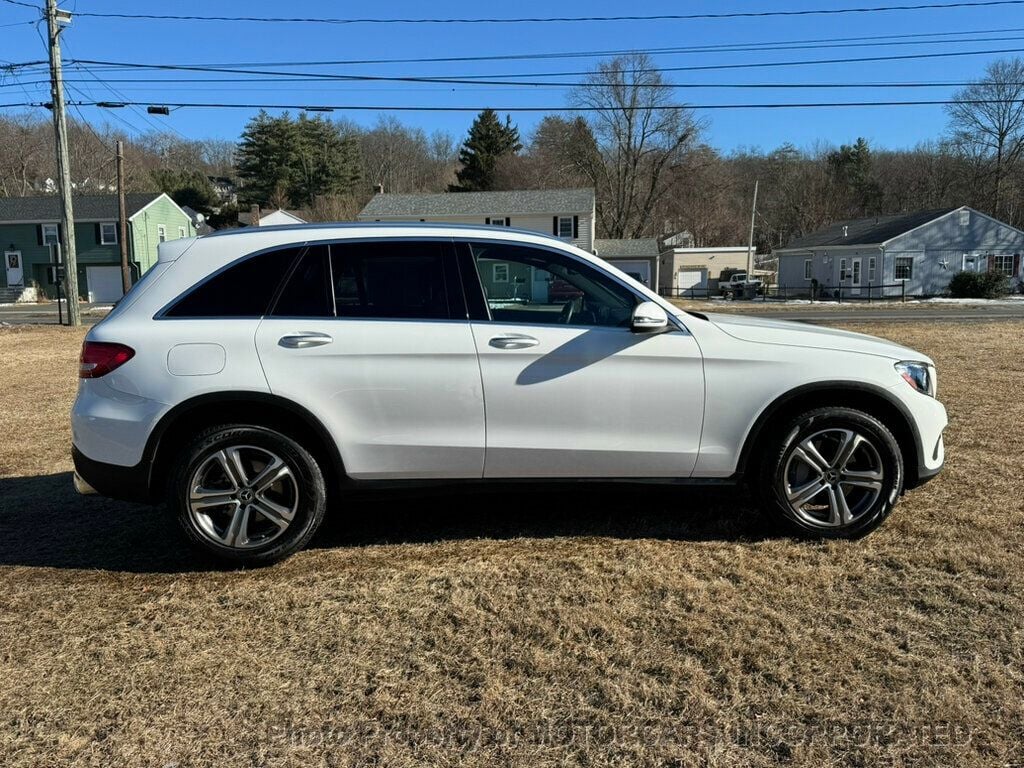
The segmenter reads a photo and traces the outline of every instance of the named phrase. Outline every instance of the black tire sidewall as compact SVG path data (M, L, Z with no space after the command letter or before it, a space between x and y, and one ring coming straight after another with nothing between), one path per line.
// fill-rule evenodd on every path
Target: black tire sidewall
M305 546L322 523L326 509L326 487L323 474L315 458L298 443L289 437L268 428L245 425L224 425L211 428L199 434L185 451L169 488L168 503L174 510L180 524L192 543L218 557L242 564L257 566L272 564L287 557ZM197 530L190 516L188 503L191 477L200 464L216 451L233 445L250 445L275 452L292 470L299 491L299 505L294 518L286 531L278 538L261 547L243 550L233 549L213 542Z
M759 483L761 495L770 514L792 532L807 538L838 539L855 539L870 533L888 517L902 493L905 477L903 458L898 442L889 430L873 416L854 409L838 407L824 407L805 413L790 422L782 432L783 436L764 464ZM832 528L815 527L800 520L792 513L785 495L783 474L790 454L797 444L813 433L833 427L855 429L869 436L881 459L885 474L882 491L872 509L847 526Z

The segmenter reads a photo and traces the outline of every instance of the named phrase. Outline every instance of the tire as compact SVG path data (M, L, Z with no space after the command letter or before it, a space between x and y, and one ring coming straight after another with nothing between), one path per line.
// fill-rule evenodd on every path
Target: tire
M202 432L186 449L169 486L168 502L190 541L201 549L223 559L250 566L264 566L280 561L305 546L323 522L326 508L326 487L323 473L313 456L293 439L271 429L245 425L221 425Z
M756 487L766 512L786 529L802 537L821 539L855 539L870 533L888 517L902 492L905 478L902 454L894 436L882 423L867 413L843 407L824 407L804 413L787 424L780 439L766 455Z

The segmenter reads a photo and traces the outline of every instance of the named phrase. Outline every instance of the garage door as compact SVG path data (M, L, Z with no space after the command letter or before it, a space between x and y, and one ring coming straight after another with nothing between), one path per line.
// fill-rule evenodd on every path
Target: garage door
M622 271L634 279L648 287L650 286L650 261L615 260L609 259L608 263Z
M122 288L121 269L117 266L86 266L87 294L89 302L116 302L123 296Z
M706 288L706 271L702 270L680 270L677 274L677 288L680 290L686 290L692 288L702 289Z

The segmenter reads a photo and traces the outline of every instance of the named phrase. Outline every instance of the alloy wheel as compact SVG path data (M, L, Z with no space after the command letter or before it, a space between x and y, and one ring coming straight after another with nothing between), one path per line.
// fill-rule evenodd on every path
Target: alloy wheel
M831 428L816 432L805 438L792 450L786 462L783 475L783 490L791 513L803 523L820 528L840 528L854 523L874 508L882 492L885 475L880 453L867 435L849 428Z
M223 447L205 458L194 472L189 483L189 516L196 530L216 544L234 549L250 549L265 545L281 536L293 521L299 506L299 490L293 471L281 457L268 449L249 445Z

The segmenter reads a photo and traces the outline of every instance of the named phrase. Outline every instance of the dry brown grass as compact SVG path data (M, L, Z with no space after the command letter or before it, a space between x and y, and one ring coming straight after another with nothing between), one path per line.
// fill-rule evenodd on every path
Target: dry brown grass
M191 554L161 511L73 495L69 473L67 420L78 334L51 328L0 332L0 441L0 712L0 766L115 765L630 765L794 766L889 765L997 766L1024 759L1024 591L1022 581L1023 323L967 324L849 325L920 348L938 359L941 395L950 410L947 471L933 483L907 496L882 530L860 542L817 545L772 537L742 500L665 491L605 491L361 499L340 510L313 548L274 568L252 572L223 571Z
M982 320L991 310L991 305L940 301L935 302L912 299L902 302L898 300L872 301L846 299L841 303L834 300L827 300L801 304L786 303L781 301L707 299L670 299L671 303L681 308L698 312L742 313L753 312L759 313L770 312L788 313L793 312L799 313L805 310L847 312L863 310L870 311L887 310L900 312L910 310L946 311L977 314ZM1009 296L1006 300L1020 301Z

